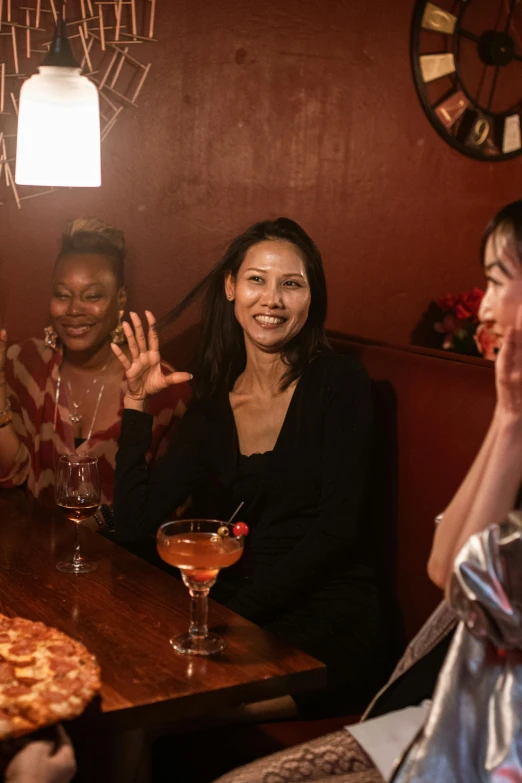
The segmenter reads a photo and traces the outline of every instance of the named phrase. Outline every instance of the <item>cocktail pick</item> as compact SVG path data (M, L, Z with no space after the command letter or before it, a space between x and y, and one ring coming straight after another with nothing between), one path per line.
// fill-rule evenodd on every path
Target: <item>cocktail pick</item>
M233 521L241 509L244 505L244 501L241 501L241 502L231 516L227 522L227 526L231 525L232 521Z
M229 528L239 512L244 505L244 501L241 502L231 516L227 522L218 529L218 534L222 539L229 535ZM248 535L249 530L247 525L243 522L238 522L233 526L233 531L236 536Z

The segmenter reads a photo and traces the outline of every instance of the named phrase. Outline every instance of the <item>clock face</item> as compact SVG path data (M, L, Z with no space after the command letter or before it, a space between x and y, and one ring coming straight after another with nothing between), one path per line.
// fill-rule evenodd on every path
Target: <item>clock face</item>
M437 131L452 147L469 156L479 160L494 161L510 159L522 153L521 117L522 113L522 0L440 0L436 3L417 0L412 24L411 47L412 66L417 90L424 109L431 123Z

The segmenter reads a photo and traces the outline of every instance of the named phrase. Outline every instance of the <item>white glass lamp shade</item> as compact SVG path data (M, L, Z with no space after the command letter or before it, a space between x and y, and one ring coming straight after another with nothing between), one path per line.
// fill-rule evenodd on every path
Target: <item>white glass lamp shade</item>
M80 75L80 68L57 66L41 66L38 74L29 78L21 88L19 108L15 182L20 185L28 185L66 187L97 187L101 184L99 100L96 86L85 77Z

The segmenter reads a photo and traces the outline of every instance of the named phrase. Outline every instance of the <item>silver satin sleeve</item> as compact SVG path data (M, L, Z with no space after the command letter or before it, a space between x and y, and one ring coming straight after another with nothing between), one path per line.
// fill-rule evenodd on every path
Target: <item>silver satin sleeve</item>
M501 781L522 781L522 631L522 518L519 512L513 512L503 524L492 526L471 538L457 556L450 586L450 603L460 620L438 680L431 710L423 729L403 757L392 779L394 783L497 783Z
M491 526L482 533L472 536L456 557L450 588L449 600L457 615L475 637L490 640L496 648L522 649L522 518L519 512L513 512L503 524Z

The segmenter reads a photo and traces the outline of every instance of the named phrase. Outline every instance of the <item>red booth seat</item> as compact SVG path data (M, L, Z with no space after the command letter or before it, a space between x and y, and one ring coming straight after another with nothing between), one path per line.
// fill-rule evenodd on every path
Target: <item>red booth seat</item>
M376 424L376 440L378 467L373 518L379 526L390 579L394 585L402 615L406 640L411 639L441 599L441 593L428 579L426 568L434 530L434 517L445 509L476 455L487 429L495 403L494 368L492 362L440 351L409 347L396 347L350 337L337 333L330 333L331 342L336 352L357 355L366 367L373 383ZM353 715L317 721L295 721L265 724L258 727L276 747L285 748L338 729L353 721Z

